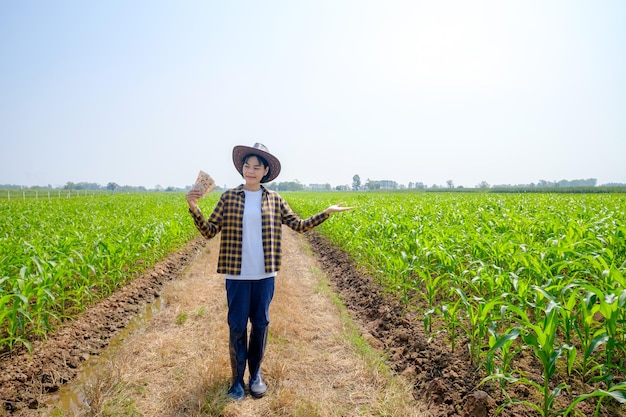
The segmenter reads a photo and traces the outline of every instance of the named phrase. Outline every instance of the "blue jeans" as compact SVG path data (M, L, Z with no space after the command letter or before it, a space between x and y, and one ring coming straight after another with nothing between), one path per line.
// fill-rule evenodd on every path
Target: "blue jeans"
M226 289L228 308L228 323L231 331L239 332L243 332L247 330L248 319L253 327L264 328L268 326L269 322L269 306L274 294L275 277L271 277L260 280L232 280L226 279Z

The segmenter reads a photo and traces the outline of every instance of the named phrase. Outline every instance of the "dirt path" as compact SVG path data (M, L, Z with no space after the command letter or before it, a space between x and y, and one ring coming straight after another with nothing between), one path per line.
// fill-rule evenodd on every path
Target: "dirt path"
M225 294L222 276L215 273L218 240L214 239L205 247L196 247L196 256L182 275L164 286L159 308L141 327L124 336L123 341L88 363L87 371L73 378L73 382L54 394L40 395L35 404L48 406L37 410L16 406L13 415L50 415L237 416L425 416L425 407L414 400L412 382L389 371L378 352L371 349L360 336L347 311L334 301L325 276L303 237L285 229L284 240L284 265L277 279L275 299L272 304L270 331L266 358L263 364L264 375L269 387L268 394L259 401L248 397L241 403L230 402L225 394L230 380L230 367L228 362ZM80 410L68 402L79 400L90 407Z

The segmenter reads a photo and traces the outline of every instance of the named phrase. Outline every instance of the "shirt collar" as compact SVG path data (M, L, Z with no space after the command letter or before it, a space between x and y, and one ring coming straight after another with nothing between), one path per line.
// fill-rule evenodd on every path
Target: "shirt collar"
M239 184L235 189L238 194L243 195L244 193L244 186L243 184ZM263 185L260 185L261 191L262 191L264 196L266 195L268 191L267 190Z

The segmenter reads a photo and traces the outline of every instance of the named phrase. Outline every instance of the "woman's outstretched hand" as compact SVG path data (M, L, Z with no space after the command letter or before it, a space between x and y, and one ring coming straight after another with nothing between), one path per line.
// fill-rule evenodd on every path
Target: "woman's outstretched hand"
M344 208L343 203L337 203L339 204L329 206L325 211L325 212L329 214L339 212L352 210L355 208L353 207L345 207Z

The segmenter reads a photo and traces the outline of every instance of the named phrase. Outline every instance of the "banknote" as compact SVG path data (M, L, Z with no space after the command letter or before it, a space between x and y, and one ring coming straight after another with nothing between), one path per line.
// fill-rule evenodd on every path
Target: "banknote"
M194 189L198 190L202 193L202 197L212 191L216 188L215 182L209 174L202 170L200 170L197 177L196 181L193 186Z

